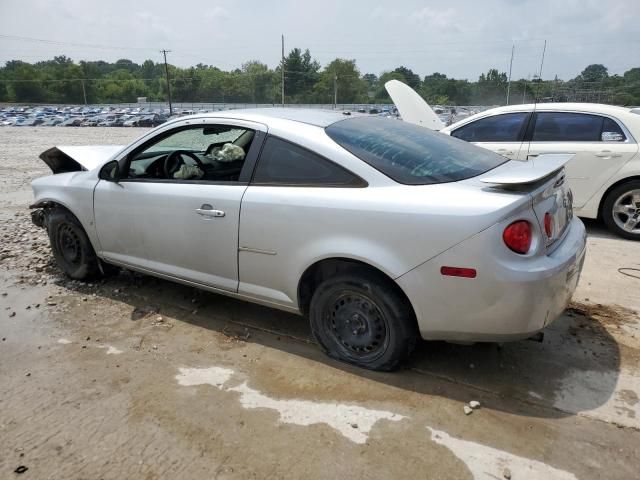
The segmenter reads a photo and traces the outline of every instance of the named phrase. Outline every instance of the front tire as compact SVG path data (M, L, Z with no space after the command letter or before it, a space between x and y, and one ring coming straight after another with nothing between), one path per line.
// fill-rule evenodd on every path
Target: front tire
M607 196L603 205L602 212L603 221L610 230L616 234L624 238L634 240L640 240L640 180L632 180L618 186L611 190Z
M77 219L70 212L59 208L49 212L47 224L51 247L56 263L65 274L72 279L83 280L100 275L99 261L91 244L83 228Z
M362 270L351 273L343 273L322 282L317 288L312 296L309 313L312 332L322 349L332 358L364 368L373 370L388 371L396 369L407 359L414 349L418 336L414 314L407 300L400 293L397 286L376 272Z

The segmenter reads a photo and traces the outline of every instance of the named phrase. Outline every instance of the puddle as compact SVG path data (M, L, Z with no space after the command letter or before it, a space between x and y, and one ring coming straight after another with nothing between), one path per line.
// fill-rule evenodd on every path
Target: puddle
M470 441L458 439L444 432L427 427L431 434L431 440L446 447L467 466L475 480L490 479L503 479L506 468L511 472L511 478L518 479L572 480L578 480L573 474L550 466L541 462L514 455L510 453Z
M573 370L562 379L560 388L555 397L554 406L562 410L612 423L634 428L640 428L640 402L632 400L640 395L640 377L634 376L624 371L617 372L609 371L596 371L592 370L578 371ZM581 410L579 406L584 405L586 398L604 398L608 397L607 401L596 408L588 410Z
M240 393L239 401L244 409L265 409L274 410L279 413L279 422L304 426L316 424L326 424L351 441L358 444L364 444L367 440L371 430L379 420L399 421L407 417L388 411L371 409L354 405L293 399L278 399L270 397L248 386L246 382L232 387L224 387L234 374L233 370L217 367L208 368L180 368L180 373L175 377L179 384L185 386L202 385L207 384L215 387L223 391Z

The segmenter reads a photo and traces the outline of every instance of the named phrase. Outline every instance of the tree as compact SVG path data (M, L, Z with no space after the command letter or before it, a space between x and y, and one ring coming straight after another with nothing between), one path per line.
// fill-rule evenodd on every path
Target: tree
M496 69L491 69L485 74L481 74L476 85L475 92L473 99L475 104L501 104L505 102L508 79L505 72L500 72Z
M313 60L308 48L304 53L298 48L294 48L284 60L279 68L284 68L285 74L285 95L296 100L304 99L304 94L310 92L313 85L315 84L319 77L320 64L315 60Z
M376 90L374 98L376 102L381 103L387 103L391 101L391 100L384 86L387 81L394 80L398 80L404 83L408 83L406 79L402 73L394 71L390 72L385 72L381 74L378 81Z
M256 60L246 62L242 66L242 72L248 86L248 95L252 103L270 103L274 102L273 93L271 86L273 82L274 72L268 68L268 66Z
M405 79L405 83L411 87L416 90L420 87L421 82L420 77L416 74L410 69L403 66L397 67L393 72L401 74Z
M355 60L347 60L337 58L328 64L320 75L320 78L313 88L314 95L312 99L319 103L333 103L334 97L334 81L337 86L337 99L338 103L354 103L363 101L365 96L366 86L360 76Z
M577 80L590 83L601 82L605 81L608 77L608 69L604 65L600 64L593 64L586 67L576 79Z

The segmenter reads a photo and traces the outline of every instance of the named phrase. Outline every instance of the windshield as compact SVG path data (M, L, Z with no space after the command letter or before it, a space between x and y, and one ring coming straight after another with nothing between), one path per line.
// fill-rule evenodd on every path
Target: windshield
M401 121L382 118L357 117L336 122L325 129L327 135L344 148L356 156L399 183L415 185L434 184L464 180L484 173L506 162L506 158L458 139L418 126Z

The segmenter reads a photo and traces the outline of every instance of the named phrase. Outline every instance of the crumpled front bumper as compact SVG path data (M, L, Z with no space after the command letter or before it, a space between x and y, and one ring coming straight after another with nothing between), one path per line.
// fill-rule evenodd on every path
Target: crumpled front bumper
M581 221L576 216L572 220L565 237L551 254L523 259L509 251L505 253L501 238L502 226L497 225L478 234L403 275L396 280L409 298L415 310L422 338L455 341L505 341L526 338L546 327L562 313L568 304L577 286L586 252L586 231ZM441 266L471 267L477 270L477 278L446 277L440 274Z

